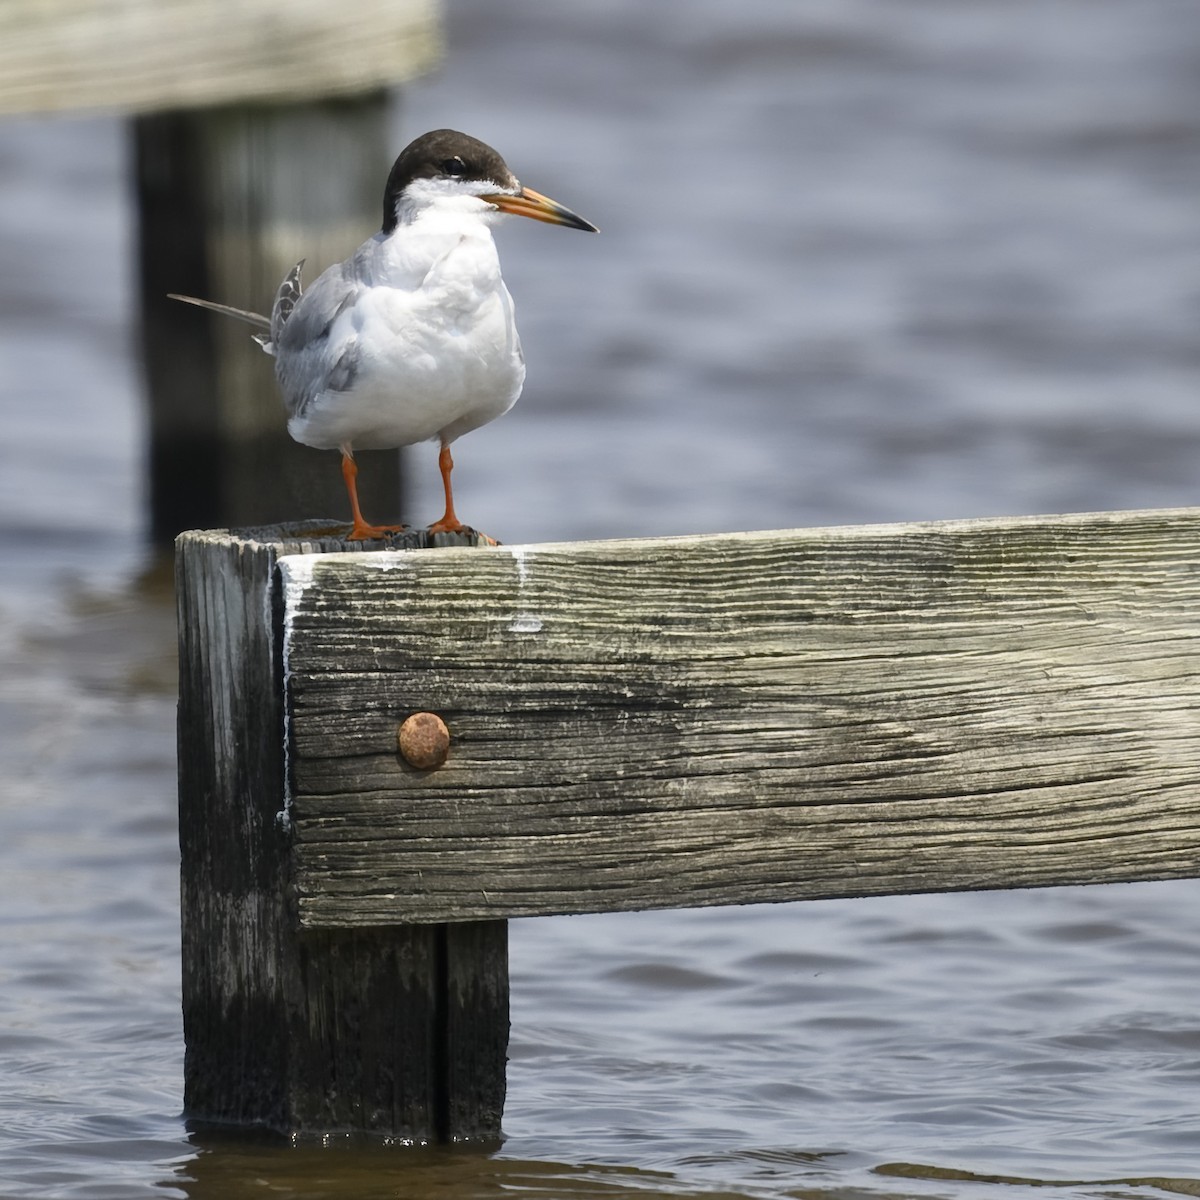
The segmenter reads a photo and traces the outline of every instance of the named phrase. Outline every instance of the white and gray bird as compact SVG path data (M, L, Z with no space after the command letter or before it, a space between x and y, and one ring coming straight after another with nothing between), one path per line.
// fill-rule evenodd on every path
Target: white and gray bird
M245 321L263 330L253 336L275 360L275 371L287 411L289 435L306 446L339 450L353 517L352 540L371 539L401 527L371 525L364 520L358 503L354 450L394 448L437 438L445 498L445 514L429 528L432 532L461 530L453 505L451 442L509 411L521 393L526 371L510 295L503 281L491 229L506 213L593 232L595 227L558 203L522 186L495 149L463 133L442 128L415 139L397 158L385 186L382 228L347 259L323 272L307 290L300 287L302 260L279 286L270 317L193 297L171 296Z

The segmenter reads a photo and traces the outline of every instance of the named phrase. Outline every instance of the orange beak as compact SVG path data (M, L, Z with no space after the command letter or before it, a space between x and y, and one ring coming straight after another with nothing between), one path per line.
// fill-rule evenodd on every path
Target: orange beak
M565 226L591 232L599 232L596 227L567 208L529 188L522 188L518 194L498 193L479 197L504 212L548 223Z

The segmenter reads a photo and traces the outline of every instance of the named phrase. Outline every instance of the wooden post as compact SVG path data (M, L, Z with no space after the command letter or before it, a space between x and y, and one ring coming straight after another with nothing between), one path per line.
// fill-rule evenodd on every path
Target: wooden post
M277 561L284 553L362 549L312 525L238 533L185 534L178 542L177 565L180 629L179 745L186 1113L195 1124L262 1126L287 1134L360 1134L415 1143L498 1138L504 1095L508 1025L507 926L503 920L302 930L297 914L284 747L285 713ZM391 541L400 547L429 546L428 534L404 534ZM472 544L474 539L439 534L435 545Z
M344 514L348 508L336 454L299 446L289 438L271 361L252 340L245 324L166 299L168 291L192 295L268 313L278 284L299 259L306 258L305 281L344 257L380 226L383 183L391 162L387 95L376 90L366 96L282 104L239 105L141 115L133 120L138 202L143 351L149 400L149 498L154 542L167 546L179 530L222 525L263 525L300 514ZM392 450L361 453L359 489L365 511L379 522L397 519L400 501L399 454Z

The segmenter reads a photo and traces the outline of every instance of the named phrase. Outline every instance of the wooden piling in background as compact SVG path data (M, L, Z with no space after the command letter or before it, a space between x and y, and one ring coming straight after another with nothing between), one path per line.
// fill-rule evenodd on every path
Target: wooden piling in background
M152 539L167 546L182 529L220 525L267 525L303 512L349 513L336 453L314 451L291 440L273 371L274 363L252 339L246 324L167 299L170 292L217 300L257 312L269 312L278 285L301 257L306 259L304 281L310 284L327 265L345 258L380 226L382 187L393 156L387 94L379 90L364 96L274 105L240 105L140 115L132 121L137 186L142 348L149 403L148 468ZM399 451L366 451L359 454L361 503L377 522L395 521L401 513Z
M163 548L183 529L229 524L251 525L287 519L299 512L346 511L336 458L291 443L270 364L242 325L167 301L167 292L190 294L265 313L280 282L301 257L310 283L323 268L346 257L381 226L383 187L395 153L387 90L432 67L440 52L437 0L340 0L336 5L280 5L267 0L6 0L0 7L0 113L102 109L129 114L139 223L135 231L150 428L148 449L150 537ZM393 451L363 454L359 487L365 509L379 522L394 520L400 504L399 454Z

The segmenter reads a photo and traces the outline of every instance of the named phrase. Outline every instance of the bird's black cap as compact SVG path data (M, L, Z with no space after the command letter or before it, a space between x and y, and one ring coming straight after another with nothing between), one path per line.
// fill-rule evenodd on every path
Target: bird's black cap
M397 205L406 188L415 180L436 178L490 184L479 196L499 211L557 225L594 232L596 227L564 206L528 188L523 188L497 152L483 142L454 130L443 129L430 132L415 140L398 157L389 176L384 195L383 234L391 234L398 225Z
M397 226L396 205L405 188L414 180L428 178L446 178L492 182L500 190L511 191L518 188L518 181L497 151L481 141L461 132L449 129L440 129L426 133L409 144L397 158L388 177L383 201L383 233L391 233Z

